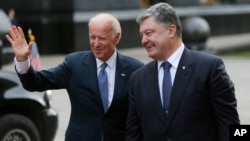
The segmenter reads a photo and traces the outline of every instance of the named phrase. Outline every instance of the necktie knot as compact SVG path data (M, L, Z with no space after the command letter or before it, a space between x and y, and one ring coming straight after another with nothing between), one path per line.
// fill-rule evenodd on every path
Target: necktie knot
M101 66L101 71L104 71L107 65L107 63L103 63Z
M167 61L166 61L162 63L162 67L163 65L164 70L169 70L170 69L172 65Z

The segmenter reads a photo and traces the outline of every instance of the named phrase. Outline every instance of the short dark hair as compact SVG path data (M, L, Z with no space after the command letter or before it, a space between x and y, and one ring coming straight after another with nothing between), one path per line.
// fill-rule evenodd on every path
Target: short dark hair
M156 22L161 23L163 23L167 27L171 24L175 25L177 28L177 36L182 37L182 30L181 23L179 17L176 12L174 8L170 5L168 3L160 2L162 3L158 3L154 5L153 5L143 12L136 20L138 24L142 23L144 20L152 16L155 18Z

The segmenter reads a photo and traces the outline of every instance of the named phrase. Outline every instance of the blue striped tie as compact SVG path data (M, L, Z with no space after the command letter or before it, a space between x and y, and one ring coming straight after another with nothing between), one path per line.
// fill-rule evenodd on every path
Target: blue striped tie
M172 89L172 85L170 71L169 71L171 67L171 64L170 63L166 61L167 62L162 63L162 65L164 69L164 74L162 87L163 97L163 108L166 115L168 113L169 105L170 98Z
M104 63L100 66L102 67L100 72L99 73L98 77L99 89L101 96L103 106L105 113L108 109L108 79L107 74L105 69L107 65L108 64Z

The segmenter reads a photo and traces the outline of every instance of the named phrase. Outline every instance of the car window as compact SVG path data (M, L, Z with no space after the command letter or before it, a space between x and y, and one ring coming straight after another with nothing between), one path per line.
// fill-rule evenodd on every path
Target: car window
M1 18L0 23L0 34L2 34L7 33L9 28L11 27L11 23L8 17L5 12L1 9L0 10L0 20Z

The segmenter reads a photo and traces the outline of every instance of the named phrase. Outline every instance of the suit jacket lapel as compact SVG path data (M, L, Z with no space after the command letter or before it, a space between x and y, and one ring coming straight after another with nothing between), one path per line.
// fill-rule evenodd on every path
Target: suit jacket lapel
M151 74L149 75L148 76L148 80L144 81L147 82L149 82L150 85L147 85L148 89L146 88L145 88L148 94L149 94L149 98L152 103L151 104L153 108L153 112L154 111L156 112L156 116L157 114L164 125L166 122L162 105L160 94L158 80L158 76L157 61L152 61L154 62L151 62L149 70L150 71L145 74Z
M82 70L84 71L88 71L88 80L83 80L86 81L91 82L91 84L89 86L91 90L95 96L97 100L99 105L100 105L101 109L103 109L103 107L99 91L98 82L97 73L96 60L93 54L93 53L90 52L90 53L85 56L85 58L83 58L83 63L82 68L83 66Z
M128 68L128 64L127 63L124 59L124 58L121 54L117 53L116 71L115 78L114 94L113 99L111 105L112 107L112 104L121 96L119 95L125 93L121 91L125 90L121 87L125 87L126 85L125 83L129 80L127 80L129 76L128 76L129 74L127 73L129 73L127 69Z
M178 66L174 82L171 97L170 104L170 108L167 123L167 127L170 124L177 112L183 97L187 88L187 85L191 77L193 71L194 65L189 61L192 60L192 57L189 50L185 48L185 49L182 56Z

